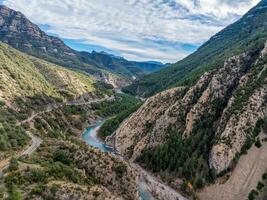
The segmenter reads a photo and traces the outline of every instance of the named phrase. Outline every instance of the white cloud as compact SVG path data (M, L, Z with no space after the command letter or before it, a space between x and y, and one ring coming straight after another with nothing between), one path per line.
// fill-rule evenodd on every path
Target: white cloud
M101 46L115 50L130 59L146 60L177 61L191 52L189 50L182 48L181 44L186 44L199 45L227 25L233 22L250 8L260 1L258 0L237 0L233 1L229 0L55 0L51 1L43 0L4 0L4 4L25 14L29 19L38 24L45 24L49 25L48 32L59 35L60 37L70 39L81 39L91 44Z

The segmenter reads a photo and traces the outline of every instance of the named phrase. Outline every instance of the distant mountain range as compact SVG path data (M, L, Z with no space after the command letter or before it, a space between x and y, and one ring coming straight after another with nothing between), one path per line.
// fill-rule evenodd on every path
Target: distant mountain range
M30 21L21 13L13 10L0 4L0 40L19 50L29 54L63 66L84 71L91 74L96 75L101 77L105 71L117 74L127 78L138 77L144 74L156 71L165 67L167 65L157 62L137 62L129 61L123 58L108 54L104 52L97 52L93 51L92 53L86 52L80 52L75 50L64 44L62 40L56 37L48 35L37 26Z

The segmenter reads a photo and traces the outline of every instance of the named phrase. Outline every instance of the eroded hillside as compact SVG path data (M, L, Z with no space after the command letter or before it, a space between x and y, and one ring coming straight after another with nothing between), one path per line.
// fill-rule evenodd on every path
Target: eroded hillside
M203 187L204 183L210 182L218 175L224 173L235 165L240 155L249 149L257 136L259 127L266 122L267 110L267 43L259 49L243 53L225 60L224 64L220 69L208 72L201 76L195 85L189 88L174 88L158 94L148 99L139 110L126 119L112 137L108 138L107 142L114 145L119 152L130 159L135 160L145 167L157 173L160 173L165 180L175 187L178 187L176 182L178 178L185 178L196 188Z

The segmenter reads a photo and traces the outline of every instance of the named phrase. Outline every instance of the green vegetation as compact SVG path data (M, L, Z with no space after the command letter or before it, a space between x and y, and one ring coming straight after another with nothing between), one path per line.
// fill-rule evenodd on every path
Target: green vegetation
M4 106L5 106L5 102L0 100L0 108Z
M105 121L105 122L101 127L98 132L98 135L103 139L104 139L108 136L109 136L117 129L124 119L125 119L134 112L141 106L141 103L137 103L139 104L132 105L127 109L123 111L122 111L114 117Z
M259 181L256 188L258 188L256 189L260 191L264 186L264 184L263 183Z
M141 102L136 98L130 95L122 94L116 94L115 97L115 99L110 101L106 101L99 103L92 104L92 109L97 110L96 113L97 114L100 116L104 117L108 117L113 116L122 112L139 103Z
M82 73L76 71L72 71L36 58L29 56L18 51L7 45L0 42L0 72L4 78L0 79L0 89L3 93L4 99L0 99L0 158L2 158L12 154L12 152L19 150L27 144L28 144L30 138L26 135L26 129L29 129L29 125L25 124L21 126L17 125L18 122L25 120L34 113L44 110L55 105L61 104L65 100L72 100L79 97L85 93L87 98L96 97L102 97L106 94L111 94L103 85L98 83L96 79ZM81 124L85 119L85 115L86 111L76 107L65 107L64 113L69 116L79 113L81 122L73 122L73 127L81 128ZM47 123L42 120L37 118L35 122L35 127L41 131L48 130ZM51 117L48 121L55 127L59 128L66 127L66 123L62 122ZM7 106L5 102L9 102L11 105Z
M173 173L177 176L183 178L192 183L197 188L202 188L207 180L208 182L212 180L208 165L208 159L209 151L213 135L212 129L208 128L204 128L206 123L200 122L197 128L195 128L194 133L189 137L185 139L182 138L180 133L170 133L170 137L165 144L158 145L154 148L150 149L145 149L141 155L137 160L147 168L152 170L154 172L158 172L167 171Z
M9 196L7 200L23 200L24 199L22 194L17 188L13 186L11 189Z
M122 164L114 166L113 165L114 169L114 170L118 177L122 178L126 172L127 170L127 166L125 164Z
M224 60L232 56L249 51L253 51L262 48L267 38L267 32L266 34L267 25L266 21L267 13L267 9L257 9L261 6L262 7L266 6L266 1L262 1L259 5L247 13L244 17L215 35L208 41L204 44L194 53L182 60L158 72L147 75L133 83L133 84L123 89L123 91L134 95L149 96L169 88L179 85L191 85L195 83L202 74L208 71L222 66Z
M110 135L119 127L120 123L132 113L136 111L141 105L141 101L133 96L125 94L115 94L115 99L111 101L107 101L93 104L92 107L95 111L96 109L96 114L97 114L103 117L108 117L113 116L113 117L107 120L101 127L98 133L101 138L104 139L108 136Z
M262 146L261 142L259 138L257 138L255 144L256 147L259 148Z
M72 197L72 192L80 192L84 195L84 191L80 188L87 188L89 192L92 186L99 187L105 187L111 191L118 192L120 195L123 190L123 195L126 199L132 199L125 196L133 196L133 195L126 192L131 189L124 186L130 183L135 183L134 177L131 177L134 173L130 173L126 163L117 159L112 155L102 152L90 147L76 137L71 136L67 133L63 140L62 138L56 140L48 137L43 137L43 143L30 157L24 156L19 159L18 166L4 176L5 191L8 192L10 197L16 196L17 191L21 191L22 197L26 199L37 199L35 198L50 199L57 194L58 197L57 191L67 189L66 194ZM93 196L100 196L97 192L92 193ZM66 185L74 186L76 187L66 187Z
M12 158L10 162L9 169L9 171L16 171L18 168L18 163L17 159L13 158Z
M29 140L29 138L25 131L23 127L17 126L11 121L7 121L9 120L8 117L10 115L7 115L5 121L2 121L0 118L0 152L3 151L7 151L12 149L14 151L18 150L22 147L26 145ZM7 114L6 112L3 113ZM1 116L1 111L0 114Z
M246 154L248 149L250 149L254 142L255 144L255 146L259 148L262 146L261 142L259 138L255 139L260 133L264 126L266 125L267 121L267 117L263 118L265 119L259 119L256 124L256 125L251 133L252 134L248 134L246 141L241 150L241 154Z
M36 168L31 168L29 167L23 170L18 170L18 166L16 164L16 168L13 168L11 173L8 174L5 178L5 184L9 191L9 198L19 200L22 196L19 191L19 189L23 190L30 185L31 191L27 191L29 195L28 198L31 199L35 195L40 195L44 197L46 196L45 188L47 188L46 184L51 181L56 180L66 181L81 185L87 185L89 186L95 184L95 179L87 175L83 175L79 170L77 164L78 164L73 158L69 158L71 153L66 150L57 150L52 154L51 149L48 150L51 152L47 152L45 155L41 155L42 159L37 157L32 160L26 160L26 161L40 165L40 167ZM54 184L50 189L55 192L57 188Z
M249 200L253 200L255 199L259 200L263 200L267 199L267 172L265 172L262 176L262 180L257 183L256 189L254 189L249 193L248 198Z
M259 191L253 190L249 193L248 198L250 200L254 200L257 195L260 194L257 192Z

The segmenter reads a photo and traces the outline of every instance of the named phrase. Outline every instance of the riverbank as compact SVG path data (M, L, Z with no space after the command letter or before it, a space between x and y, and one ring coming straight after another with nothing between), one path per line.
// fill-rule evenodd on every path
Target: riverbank
M143 200L156 200L154 199L161 200L187 200L187 199L183 197L183 196L173 189L162 182L157 178L142 168L138 165L133 163L128 163L138 172L139 176L138 185L139 185L140 199ZM96 123L88 127L83 133L81 138L89 145L90 145L99 149L105 152L110 152L116 154L114 150L114 149L107 147L103 141L97 136L97 132L106 120L101 120Z
M140 179L144 179L143 180L146 184L147 189L148 189L155 199L160 200L188 200L179 193L178 192L162 182L161 180L150 173L148 172L140 166L138 164L132 163L131 165L137 170L140 175Z

